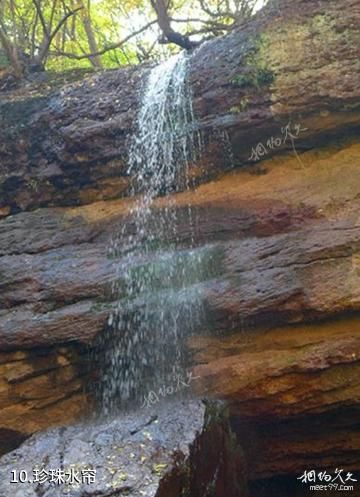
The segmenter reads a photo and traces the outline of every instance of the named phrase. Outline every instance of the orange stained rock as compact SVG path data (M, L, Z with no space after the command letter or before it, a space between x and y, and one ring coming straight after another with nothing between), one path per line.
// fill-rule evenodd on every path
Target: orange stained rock
M234 414L252 418L290 417L313 412L325 412L329 409L357 405L360 401L360 317L355 317L319 323L306 324L270 329L240 331L228 337L217 338L195 337L188 344L194 355L194 362L198 364L194 369L194 374L201 377L195 384L199 393L229 399Z
M245 170L236 170L226 174L218 179L199 186L195 189L165 197L158 198L154 203L154 208L162 208L169 203L169 199L179 208L189 205L196 206L203 206L220 204L227 205L245 204L251 201L255 203L262 200L282 201L294 205L308 205L318 210L320 214L332 216L336 210L336 204L343 204L352 199L359 199L360 189L360 144L350 143L342 146L334 146L321 149L311 150L300 155L301 161L304 167L300 167L297 157L292 153L274 157L260 162L266 174L254 174L253 166ZM62 209L65 217L70 219L79 216L88 222L92 223L126 215L134 205L136 199L123 199L95 202L84 206Z

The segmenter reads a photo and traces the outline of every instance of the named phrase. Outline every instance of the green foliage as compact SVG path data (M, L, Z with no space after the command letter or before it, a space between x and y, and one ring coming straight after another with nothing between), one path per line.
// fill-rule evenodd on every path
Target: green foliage
M0 68L11 64L14 69L45 66L46 70L61 72L74 69L91 69L114 68L121 65L138 63L148 59L159 60L179 50L178 46L158 43L159 38L163 39L152 4L162 0L123 0L61 0L0 0ZM221 35L231 30L233 25L238 24L252 15L256 0L229 0L226 4L221 0L175 0L168 4L166 13L175 31L195 40Z
M267 37L263 35L251 39L248 46L245 61L246 66L244 72L232 78L231 83L236 86L242 88L254 88L259 89L264 86L269 86L275 81L275 74L268 66L267 60L264 59L263 54L265 49L269 47L269 41Z
M267 85L271 85L274 82L275 78L274 72L269 69L266 69L260 68L257 73L257 82L259 86Z
M61 71L78 68L83 69L94 67L112 68L120 65L139 62L139 50L146 52L153 41L151 37L140 39L140 35L133 38L127 43L111 50L107 51L107 47L111 46L128 37L131 32L148 23L149 17L153 16L150 2L142 0L130 0L123 2L112 0L65 0L60 3L53 0L2 0L0 15L0 29L5 36L0 36L0 68L9 65L6 48L4 44L4 39L9 46L14 47L21 64L26 64L30 61L45 63L46 69L52 71ZM95 51L105 51L98 59L100 64L95 64L89 55ZM50 34L50 46L46 54L38 60L46 42L46 36ZM36 4L40 7L40 14Z
M254 87L258 89L263 86L272 84L275 78L273 71L263 68L252 68L247 72L242 74L236 75L233 79L232 77L231 83L236 86L242 88L250 87Z
M5 67L7 67L9 64L9 62L7 58L4 53L0 52L0 68Z

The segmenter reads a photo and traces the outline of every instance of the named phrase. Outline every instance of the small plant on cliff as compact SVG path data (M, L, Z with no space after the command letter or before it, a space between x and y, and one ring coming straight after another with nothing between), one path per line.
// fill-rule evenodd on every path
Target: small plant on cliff
M251 68L248 72L241 74L237 75L231 79L231 83L235 86L242 88L249 87L254 87L259 89L263 86L272 84L275 78L274 72L269 69L263 68Z
M237 114L243 112L248 108L250 101L251 100L247 97L245 97L241 99L238 106L234 106L229 109L230 113Z
M231 79L231 83L236 86L241 88L252 87L259 89L263 86L272 84L275 79L275 74L268 66L267 60L263 54L269 47L270 42L267 36L262 35L257 37L252 38L247 49L247 54L245 58L245 66L244 71L240 74L236 75Z

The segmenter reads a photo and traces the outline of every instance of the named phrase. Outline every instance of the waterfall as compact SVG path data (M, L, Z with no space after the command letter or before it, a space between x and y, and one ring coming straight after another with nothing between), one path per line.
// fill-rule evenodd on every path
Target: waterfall
M169 198L166 207L160 211L153 208L155 198L177 190L189 188L188 169L191 162L195 160L200 148L200 140L195 128L190 87L187 80L188 55L183 52L151 70L146 85L129 151L128 175L132 178L134 193L141 192L120 233L113 237L110 248L110 256L116 260L117 268L115 280L112 287L112 297L117 300L117 306L109 316L102 370L101 401L104 413L111 413L117 408L140 405L148 392L164 388L169 391L184 373L186 362L183 342L195 325L200 309L195 288L193 297L189 300L189 294L199 262L191 249L178 250L177 218L176 209ZM193 222L190 206L182 214L189 227Z
M145 194L137 209L141 211L160 193L166 193L175 185L179 175L186 179L188 163L194 159L195 147L193 141L195 134L191 130L194 120L190 90L186 77L188 59L186 53L182 52L180 54L171 58L151 71L137 121L137 132L133 138L130 152L128 173L135 176L137 181L143 186Z

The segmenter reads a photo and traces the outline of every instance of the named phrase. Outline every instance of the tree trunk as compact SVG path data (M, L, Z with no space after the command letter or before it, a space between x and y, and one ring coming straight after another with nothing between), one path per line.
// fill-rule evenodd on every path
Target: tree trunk
M98 47L92 25L90 15L89 8L84 6L84 2L81 2L81 6L82 8L80 12L81 18L83 23L87 38L90 51L90 53L98 53ZM93 56L88 58L96 70L97 69L102 69L103 66L101 60L100 56Z
M163 38L159 41L162 43L173 43L177 45L186 50L190 50L196 47L199 43L192 43L188 37L176 32L172 29L170 20L168 12L168 7L163 0L152 0L151 3L155 11L157 16L158 24L163 34Z
M19 58L18 49L12 43L1 26L0 27L0 42L3 48L7 58L11 66L15 76L19 79L23 74L23 66Z

